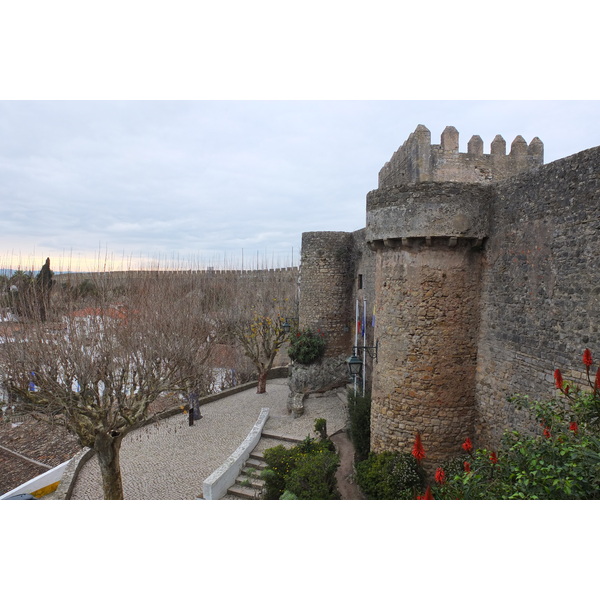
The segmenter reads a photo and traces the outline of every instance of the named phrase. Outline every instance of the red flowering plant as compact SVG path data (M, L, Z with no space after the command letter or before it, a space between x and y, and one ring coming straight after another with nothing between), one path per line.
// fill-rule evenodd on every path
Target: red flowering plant
M417 461L418 462L425 458L425 452L424 447L422 443L420 434L421 433L417 432L415 438L414 444L413 445L412 454Z
M596 369L592 352L587 348L581 357L585 372L579 381L565 380L559 368L554 371L555 388L559 391L546 400L531 400L528 396L516 395L508 399L519 410L527 411L531 416L532 429L528 432L510 431L504 433L501 449L477 449L462 457L462 470L450 472L445 466L447 480L444 485L436 488L436 499L456 498L467 499L600 499L600 370ZM589 388L584 390L580 382L587 379ZM466 452L468 447L463 443L461 449Z

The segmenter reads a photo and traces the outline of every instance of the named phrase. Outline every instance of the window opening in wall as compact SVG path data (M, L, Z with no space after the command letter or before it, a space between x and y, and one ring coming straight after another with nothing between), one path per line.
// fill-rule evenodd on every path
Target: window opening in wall
M363 289L363 276L364 275L360 274L358 276L358 289Z

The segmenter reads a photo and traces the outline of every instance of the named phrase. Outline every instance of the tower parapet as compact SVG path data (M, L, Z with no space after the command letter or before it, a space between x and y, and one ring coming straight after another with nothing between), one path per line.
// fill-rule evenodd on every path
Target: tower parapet
M431 144L431 132L423 125L419 125L416 129L379 172L379 189L410 183L433 181L446 181L480 183L488 183L510 177L527 170L543 165L543 143L536 137L528 144L522 136L518 135L512 143L510 153L506 155L506 141L498 134L491 143L490 154L483 154L483 140L477 134L468 141L467 153L459 153L459 132L454 126L447 126L441 134L441 144Z

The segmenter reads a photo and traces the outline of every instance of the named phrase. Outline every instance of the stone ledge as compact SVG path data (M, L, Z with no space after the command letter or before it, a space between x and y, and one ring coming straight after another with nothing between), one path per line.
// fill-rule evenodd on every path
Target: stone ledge
M265 424L269 415L269 408L262 408L257 421L250 432L241 444L227 460L224 464L211 474L203 483L202 495L205 500L218 500L227 494L227 490L234 484L243 466L260 439Z

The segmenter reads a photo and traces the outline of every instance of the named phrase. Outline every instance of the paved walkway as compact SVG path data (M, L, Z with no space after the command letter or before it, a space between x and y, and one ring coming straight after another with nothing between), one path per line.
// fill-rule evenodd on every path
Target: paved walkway
M202 482L234 452L253 427L263 406L270 408L270 415L263 431L302 439L309 435L315 437L314 422L317 418L326 418L328 434L332 434L347 426L347 404L343 396L334 392L318 397L309 397L305 402L304 416L295 419L287 413L288 386L286 378L268 381L266 394L257 394L255 389L247 390L201 407L202 418L189 427L187 415L178 415L130 433L123 440L121 450L121 466L125 499L138 500L173 500L198 498L202 490ZM76 481L72 499L103 499L98 460L94 457L84 465Z

